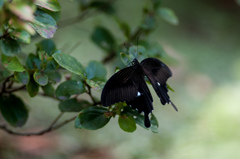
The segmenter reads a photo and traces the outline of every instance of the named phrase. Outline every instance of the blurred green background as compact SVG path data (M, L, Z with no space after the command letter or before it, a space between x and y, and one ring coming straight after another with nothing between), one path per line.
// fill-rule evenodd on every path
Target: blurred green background
M155 134L140 127L133 133L123 132L119 127L116 119L111 120L107 126L97 131L82 130L73 128L73 122L55 132L35 137L15 137L0 131L0 158L7 159L25 159L29 158L44 159L126 159L193 159L215 159L240 158L240 114L240 76L239 72L240 64L240 8L234 0L181 0L177 1L171 0L162 0L163 6L173 9L178 17L180 22L178 26L171 25L162 20L158 20L158 27L148 38L162 44L166 52L176 60L168 63L174 75L167 81L176 92L170 92L171 99L178 108L178 113L169 105L163 107L150 85L154 101L154 112L159 122L159 133ZM59 48L67 51L73 43L79 42L79 46L70 54L75 57L85 66L91 60L101 60L105 54L90 40L90 35L96 25L103 25L113 32L119 43L123 42L124 38L115 21L103 14L99 14L78 23L59 28L53 39ZM58 103L44 97L30 98L25 92L18 93L31 109L30 118L22 131L37 131L47 127L59 112L57 108ZM114 3L117 14L133 27L138 25L141 18L141 12L144 2L137 0L119 0ZM60 0L62 11L61 21L78 15L78 6L76 1L70 1ZM34 51L34 44L42 38L34 38L31 46L24 46L24 52ZM108 77L112 76L116 63L112 62L107 65ZM69 114L64 116L65 118L73 116ZM94 92L99 97L101 92Z

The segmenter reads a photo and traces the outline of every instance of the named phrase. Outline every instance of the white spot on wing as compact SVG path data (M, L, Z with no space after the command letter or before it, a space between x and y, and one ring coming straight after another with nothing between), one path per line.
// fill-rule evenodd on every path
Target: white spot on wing
M139 92L137 92L137 97L141 96L141 93Z
M157 82L158 86L161 86L159 82Z

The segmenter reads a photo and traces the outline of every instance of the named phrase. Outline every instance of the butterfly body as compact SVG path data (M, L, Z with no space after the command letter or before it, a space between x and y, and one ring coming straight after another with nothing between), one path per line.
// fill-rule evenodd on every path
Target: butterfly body
M161 102L164 106L167 103L171 103L176 110L178 109L175 106L171 101L167 93L168 91L166 83L167 79L172 76L170 69L163 63L159 60L155 58L145 58L140 64L136 58L131 63L132 65L121 70L114 74L107 82L102 92L101 101L103 106L109 106L116 103L126 101L127 105L131 106L132 108L137 110L139 113L144 112L145 120L145 126L150 128L151 124L148 115L152 112L153 108L152 104L153 100L152 96L144 79L145 75L148 78L157 94Z

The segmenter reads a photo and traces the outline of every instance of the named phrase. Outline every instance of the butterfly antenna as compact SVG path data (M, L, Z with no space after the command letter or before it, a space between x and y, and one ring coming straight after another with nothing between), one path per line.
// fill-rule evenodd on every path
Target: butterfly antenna
M127 46L125 42L124 45L128 51L129 52L137 59L137 58L134 53L131 52Z

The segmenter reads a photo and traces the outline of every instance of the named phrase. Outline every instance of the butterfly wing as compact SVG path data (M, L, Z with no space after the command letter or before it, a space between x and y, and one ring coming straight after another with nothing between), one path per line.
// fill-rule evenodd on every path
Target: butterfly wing
M152 112L153 108L152 104L153 100L149 90L144 80L144 75L143 71L141 67L138 62L138 64L123 69L114 74L107 82L102 92L101 99L102 105L105 106L109 106L115 103L126 101L126 103L132 107L134 109L138 110L139 113L144 112L145 120L145 125L146 127L150 127L150 121L148 115L148 114Z
M160 99L162 104L164 105L167 103L171 103L175 110L177 111L177 110L176 106L172 103L169 96L168 95L168 89L166 83L167 79L172 76L172 72L171 71L164 63L159 60L155 58L146 58L148 59L144 59L140 64L145 74L148 78L152 85L155 91Z
M130 66L121 70L116 73L109 79L104 87L103 92L102 90L101 101L103 106L109 106L115 103L132 100L133 99L136 97L138 91L138 87L131 78L132 77L135 70L135 68L134 66Z
M144 112L144 114L145 118L144 123L147 128L151 126L151 124L148 115L152 112L153 108L152 101L153 103L153 100L149 90L143 77L145 76L140 77L142 78L135 79L138 80L139 85L138 90L136 97L132 100L128 101L126 101L127 105L131 106L132 108L137 110L140 113Z

